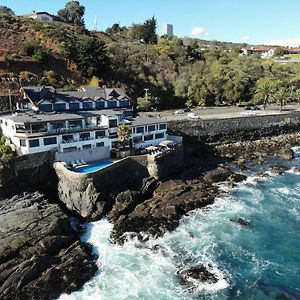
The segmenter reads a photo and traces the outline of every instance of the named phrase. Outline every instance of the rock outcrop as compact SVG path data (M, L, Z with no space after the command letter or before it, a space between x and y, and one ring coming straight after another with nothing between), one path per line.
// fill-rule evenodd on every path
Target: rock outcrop
M77 233L72 227L69 219L62 211L58 205L49 203L42 194L37 192L17 195L9 199L0 200L0 291L1 299L15 299L30 300L53 299L64 292L68 293L78 289L93 276L97 269L89 246L80 242Z

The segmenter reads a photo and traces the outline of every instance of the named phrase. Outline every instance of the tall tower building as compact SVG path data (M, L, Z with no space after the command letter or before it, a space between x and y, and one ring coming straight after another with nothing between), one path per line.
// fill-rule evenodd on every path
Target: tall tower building
M163 35L167 35L169 37L167 38L172 38L174 36L173 29L173 25L171 24L164 24L163 27Z

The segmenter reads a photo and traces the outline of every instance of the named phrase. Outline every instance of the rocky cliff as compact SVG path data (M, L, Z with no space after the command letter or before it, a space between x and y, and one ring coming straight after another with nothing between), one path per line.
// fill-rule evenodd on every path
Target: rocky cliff
M79 241L79 236L70 224L70 220L57 204L52 204L42 195L38 193L23 193L8 199L1 199L0 204L0 291L1 299L26 299L31 300L52 299L59 296L63 292L71 292L81 287L84 282L93 276L97 268L91 254L91 248Z

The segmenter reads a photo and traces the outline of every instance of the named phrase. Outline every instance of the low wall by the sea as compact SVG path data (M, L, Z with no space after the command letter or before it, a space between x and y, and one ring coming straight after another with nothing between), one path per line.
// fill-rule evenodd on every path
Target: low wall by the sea
M300 112L287 113L289 114L284 113L276 115L252 116L247 116L223 119L205 120L182 120L170 121L168 125L169 130L171 133L183 136L185 142L190 141L205 143L234 142L248 140L253 140L264 137L277 136L275 135L300 131Z

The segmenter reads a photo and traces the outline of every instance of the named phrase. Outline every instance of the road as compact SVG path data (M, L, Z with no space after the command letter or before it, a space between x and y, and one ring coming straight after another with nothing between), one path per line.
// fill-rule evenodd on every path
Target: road
M252 115L256 116L263 115L271 115L291 113L291 112L298 111L300 112L300 107L297 103L293 105L286 105L283 111L280 111L280 107L276 105L270 105L264 110L259 110L255 111L249 110L245 110L245 108L237 107L223 107L201 108L196 108L192 109L192 113L196 115L201 119L218 119L240 117L248 117ZM180 120L187 119L187 113L179 114L174 114L175 110L166 110L168 111L145 112L138 114L141 116L155 116L155 117L170 121L171 120Z

